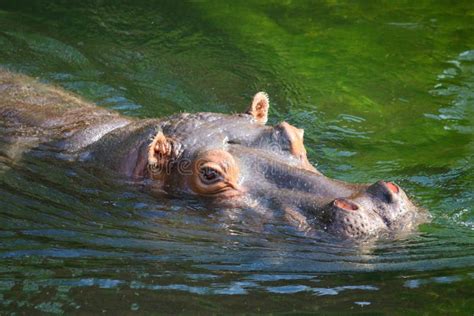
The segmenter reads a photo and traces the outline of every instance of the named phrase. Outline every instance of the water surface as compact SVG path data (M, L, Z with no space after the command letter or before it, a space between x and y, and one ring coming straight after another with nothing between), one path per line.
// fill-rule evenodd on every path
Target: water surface
M16 160L0 149L0 312L113 312L212 313L265 312L383 313L472 314L474 307L474 92L474 6L471 1L441 2L415 2L265 1L225 2L105 1L73 3L66 1L0 1L0 66L64 87L106 108L137 117L159 117L180 111L238 112L244 110L255 91L268 91L272 102L270 124L285 120L306 130L305 141L311 161L326 175L351 182L373 182L381 178L398 182L421 206L433 213L433 222L420 227L420 232L408 238L359 246L307 237L282 223L267 223L263 231L253 229L251 223L234 220L240 211L222 212L205 210L199 203L166 198L158 199L111 173L32 156Z

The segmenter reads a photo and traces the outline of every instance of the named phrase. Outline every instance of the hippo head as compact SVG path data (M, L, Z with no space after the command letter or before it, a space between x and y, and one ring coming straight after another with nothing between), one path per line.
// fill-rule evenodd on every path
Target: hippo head
M342 238L362 238L370 236L379 236L385 233L411 230L426 219L426 213L413 205L401 188L390 182L378 182L372 185L353 184L331 179L323 175L308 161L303 141L303 130L284 122L274 126L266 126L269 104L268 96L260 91L255 95L251 104L245 113L229 115L212 113L179 114L160 121L158 131L148 148L147 161L149 177L166 192L195 195L220 207L262 208L267 213L278 214L303 230L323 230Z

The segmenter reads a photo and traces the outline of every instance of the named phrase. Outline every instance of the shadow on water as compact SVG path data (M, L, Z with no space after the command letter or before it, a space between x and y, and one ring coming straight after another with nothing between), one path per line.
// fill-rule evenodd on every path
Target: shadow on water
M148 195L139 185L105 171L30 154L17 158L10 144L0 143L0 310L55 312L143 311L168 313L191 312L360 312L399 313L403 312L470 313L473 307L474 218L473 125L474 85L473 8L469 3L445 4L421 3L378 6L366 4L321 2L316 8L312 2L226 4L222 2L177 3L155 2L130 4L126 2L69 4L65 2L22 1L0 5L0 65L62 86L104 106L132 116L157 117L180 111L241 111L254 91L267 90L272 98L272 123L285 119L306 129L305 137L310 157L327 175L353 182L371 182L381 178L398 181L423 206L431 210L435 220L421 227L419 233L401 240L355 245L302 234L279 222L267 221L264 225L241 210L210 211L197 202Z

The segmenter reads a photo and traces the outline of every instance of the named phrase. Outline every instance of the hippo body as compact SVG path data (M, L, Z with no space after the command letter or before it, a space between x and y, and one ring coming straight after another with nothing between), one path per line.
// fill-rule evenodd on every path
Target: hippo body
M347 183L325 177L308 161L303 143L303 131L285 122L274 126L266 126L269 103L268 96L261 92L256 94L246 113L232 115L213 113L184 113L161 119L140 119L124 117L115 112L98 107L60 89L42 84L31 78L0 69L0 125L3 141L13 145L7 150L10 157L20 157L26 150L55 156L59 159L93 163L116 171L131 179L147 181L154 189L180 196L197 196L207 203L219 207L259 208L268 213L275 213L302 230L325 231L337 237L354 239L378 237L412 230L430 217L427 212L414 206L402 189L393 183L381 181L371 185Z

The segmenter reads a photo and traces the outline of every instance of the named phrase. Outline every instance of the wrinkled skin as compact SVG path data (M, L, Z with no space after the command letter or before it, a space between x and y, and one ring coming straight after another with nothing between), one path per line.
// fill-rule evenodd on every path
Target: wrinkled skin
M229 115L212 113L180 114L166 118L141 120L123 117L114 112L99 108L60 89L41 84L27 77L0 70L0 126L3 132L2 138L11 145L7 152L12 158L18 158L26 151L54 155L58 158L74 161L89 162L115 170L130 178L148 181L151 191L164 191L177 196L197 196L207 203L220 208L256 208L280 217L304 231L325 231L337 237L348 239L371 238L409 232L430 218L426 212L414 206L403 190L394 183L381 181L371 185L347 183L325 177L308 161L303 143L303 131L284 122L275 126L266 126L269 101L265 93L257 93L246 113Z

